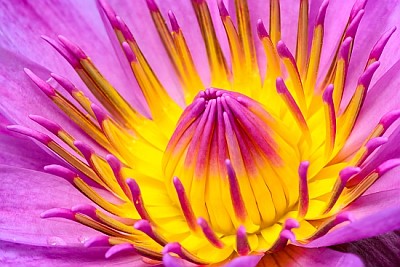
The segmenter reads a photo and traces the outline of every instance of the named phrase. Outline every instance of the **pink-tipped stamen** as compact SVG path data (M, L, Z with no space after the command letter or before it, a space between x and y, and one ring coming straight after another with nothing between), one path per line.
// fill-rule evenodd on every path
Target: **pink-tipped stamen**
M110 154L109 153L106 157L106 159L113 172L117 182L123 191L127 198L128 197L132 202L132 197L131 192L121 172L122 170L123 165L122 164L114 155Z
M381 37L376 43L370 53L366 68L367 68L369 62L376 61L378 61L385 47L395 31L396 31L396 27L393 27L384 33Z
M148 236L156 242L162 246L166 245L168 243L154 231L152 226L149 221L145 220L139 220L134 224L134 228L142 232Z
M50 86L47 82L44 81L32 72L30 69L24 68L25 73L28 75L28 76L47 96L52 97L56 95L54 88Z
M333 188L331 197L325 209L324 214L326 214L331 211L337 202L343 191L346 186L347 182L352 178L359 174L361 170L359 167L346 167L345 169L341 170L339 174L339 178L336 182Z
M146 220L151 222L152 221L144 205L142 198L141 192L139 186L135 180L133 179L128 178L126 181L128 185L132 195L133 203L137 211L142 219Z
M49 136L45 134L29 128L19 125L9 125L5 127L9 130L32 138L46 145L53 141L52 140Z
M117 254L119 254L125 252L136 252L135 247L130 243L125 243L121 244L115 245L108 249L106 253L105 254L105 258L108 259L113 256Z
M79 60L82 60L87 58L87 56L80 47L79 47L74 43L65 37L61 35L59 35L58 38L59 40L66 49L74 56Z
M41 213L40 216L40 217L44 219L47 218L63 218L69 220L76 221L75 217L75 213L68 209L62 208L54 208L50 209Z
M89 239L84 242L84 247L88 248L93 247L109 247L111 246L109 242L110 237L106 236L96 236Z
M63 128L58 124L52 121L41 116L31 114L29 117L31 119L48 130L55 135L56 135L61 131L63 131Z
M204 235L211 244L216 247L221 249L222 247L223 249L224 245L213 230L209 225L206 220L200 217L197 220L198 225L200 226Z
M51 174L58 176L65 179L71 183L72 183L73 185L74 179L78 177L78 174L64 167L59 165L54 164L52 165L48 165L44 167L44 171Z

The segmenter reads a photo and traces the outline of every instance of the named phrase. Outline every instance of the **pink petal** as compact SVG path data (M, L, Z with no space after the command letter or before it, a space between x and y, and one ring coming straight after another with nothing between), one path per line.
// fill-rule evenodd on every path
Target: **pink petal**
M134 103L134 92L131 85L120 68L118 60L108 39L100 17L97 11L95 1L60 1L53 0L49 1L42 1L33 3L29 2L18 2L0 1L0 9L5 11L1 13L0 18L2 37L0 41L0 46L18 55L18 57L25 57L34 62L52 71L70 78L80 88L84 89L82 83L73 70L57 52L41 39L40 35L46 35L53 38L60 34L64 35L72 41L78 44L92 59L98 67L118 90L132 102ZM11 62L1 56L0 64L8 64Z
M324 236L309 243L304 247L315 247L328 246L350 242L379 235L388 232L395 230L400 229L400 218L398 215L400 211L400 198L399 200L400 189L396 189L387 191L375 193L364 196L361 197L343 211L349 212L354 217L354 221L329 233Z
M253 256L245 256L236 258L231 261L225 265L223 266L226 267L240 267L244 266L249 267L255 267L260 261L263 256L264 255L257 255Z
M364 266L361 260L356 256L352 254L344 253L332 250L333 249L323 248L308 249L292 246L288 246L283 250L273 254L269 254L264 257L261 261L258 266L261 267L278 267L283 266L287 267L308 266L329 266L333 267L346 266L359 267Z
M83 195L64 180L55 176L35 171L0 165L0 169L2 186L0 188L0 219L0 240L18 243L46 246L55 243L83 247L82 242L88 238L99 234L93 230L73 222L61 219L41 219L40 214L48 209L61 207L68 208L78 204L87 204L90 202Z
M0 160L1 164L17 167L35 170L39 171L43 171L43 166L50 164L63 164L60 159L57 158L45 149L43 149L37 144L27 138L16 137L8 135L0 134Z
M0 241L0 262L1 266L122 266L126 265L142 267L140 266L149 266L140 259L142 258L135 255L128 255L116 257L109 259L105 259L104 255L107 249L103 248L89 248L67 247L58 246L54 247L44 247Z

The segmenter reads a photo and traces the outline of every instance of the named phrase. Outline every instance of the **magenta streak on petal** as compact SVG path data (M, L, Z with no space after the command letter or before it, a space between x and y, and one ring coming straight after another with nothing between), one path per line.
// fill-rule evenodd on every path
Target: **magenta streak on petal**
M269 35L266 29L262 20L260 19L258 19L257 24L257 32L260 39L267 38L269 38Z
M236 174L231 164L230 160L226 159L225 162L228 174L230 190L232 204L234 208L235 214L238 218L239 220L243 221L246 219L247 213L243 199L243 198L240 191L239 184L237 179ZM224 117L225 121L229 120L224 116ZM225 112L224 115L226 114Z
M84 53L82 49L65 37L61 35L59 35L58 38L59 40L67 50L79 60L82 60L88 58L86 54Z
M75 214L71 210L63 208L54 208L50 209L41 213L40 217L44 219L47 218L62 218L70 220L75 221Z
M229 16L229 13L223 1L224 0L217 0L218 10L219 8L219 13L222 18L223 19Z
M137 183L134 179L128 178L126 181L128 185L132 195L134 205L141 218L148 221L152 221L145 208L144 205L142 198L140 189Z
M50 143L52 140L49 136L45 134L29 128L19 125L9 125L5 127L11 131L19 133L33 138L46 145Z
M180 203L181 209L187 222L190 229L193 230L197 229L197 225L196 218L195 216L189 200L187 196L183 185L177 176L173 178L173 183Z
M299 107L291 94L287 88L282 78L278 77L276 81L276 87L278 94L282 95L290 109L291 113L295 116L296 120L300 125L303 129L308 129L308 127L305 119Z
M53 73L49 74L66 90L71 94L75 93L75 92L79 91L72 83L72 82L65 78L57 74Z
M181 30L177 20L174 14L170 9L168 12L168 15L171 26L171 28L173 32L177 33Z
M210 243L214 246L218 248L223 248L224 246L224 245L213 230L209 225L206 220L200 217L197 220L198 225L200 226L202 230L204 235Z
M80 65L79 61L58 41L46 36L42 35L41 38L51 45L54 49L60 53L71 65L74 68Z
M137 58L133 51L127 42L123 42L122 45L123 50L126 57L129 62L137 62Z
M322 225L310 239L311 240L315 240L323 236L328 233L331 229L340 224L346 222L352 222L353 220L351 213L347 212L343 212L339 214L335 217L335 218L329 221Z
M182 136L190 125L204 112L205 108L205 99L203 98L197 98L191 105L184 110L182 115L181 116L180 120L179 120L174 133L170 139L172 141L177 142Z
M369 60L373 59L378 61L386 45L395 31L396 31L396 27L392 27L392 28L385 32L381 37L376 43L371 51L370 55L369 56Z
M329 118L330 126L332 134L330 142L331 142L333 148L335 141L336 137L337 127L336 117L335 108L333 100L333 92L334 88L332 84L330 84L325 90L323 94L323 102L328 105Z
M210 123L208 121L208 116L210 113L211 105L206 105L205 110L200 119L200 121L194 132L193 136L187 151L186 156L184 163L185 166L196 166L196 170L199 170L196 163L197 163L199 156L200 152L204 152L204 146L202 149L200 146L201 137L203 136L203 132L207 130L209 130L204 127L209 127ZM203 177L205 176L201 175L196 177L197 178L205 178ZM203 151L200 150L203 149Z
M110 154L108 154L107 156L106 154L106 159L113 172L116 179L119 185L127 197L132 201L132 196L128 186L124 178L121 173L122 165L122 164L114 155Z
M55 96L55 90L47 83L34 74L32 71L26 68L24 68L25 73L26 73L31 80L48 96L50 97Z
M350 13L349 21L352 21L357 14L360 10L365 8L367 1L368 0L357 0L354 4Z
M61 131L63 130L61 126L56 123L45 118L41 116L35 115L29 115L30 120L31 119L48 130L55 135L56 135Z
M326 14L327 9L329 2L329 0L325 0L321 5L316 19L315 27L319 27L317 26L321 25L323 26Z
M164 246L167 242L158 236L154 231L149 221L145 220L139 220L134 224L134 228L144 233L156 242L162 246Z
M245 230L244 226L240 226L237 230L236 237L236 241L237 251L240 256L245 256L249 254L251 250L248 242L246 230Z
M308 210L309 204L308 182L307 171L308 173L308 168L310 163L308 161L305 161L301 162L298 169L299 181L299 209L298 207L299 213L298 217L302 217L306 216Z
M114 255L117 254L124 252L135 252L135 250L134 246L130 243L125 243L121 244L115 245L108 249L108 250L105 255L105 258L108 259Z
M109 238L108 236L96 236L94 237L93 237L84 242L84 246L87 248L92 247L110 247Z
M365 12L364 10L360 10L354 18L350 23L347 29L345 34L345 38L350 37L354 39L356 34L359 27L359 25L363 16Z
M239 123L241 127L251 138L254 142L269 158L273 163L278 164L280 163L280 159L279 154L275 150L276 144L272 137L268 133L269 129L265 127L263 122L259 120L252 114L241 105L240 105L238 101L228 95L226 96L224 95L221 99L226 112L231 111L233 115ZM231 121L233 128L235 123ZM232 115L228 117L233 119ZM224 106L225 102L227 107ZM240 142L240 138L238 141Z
M87 216L96 221L98 221L98 218L96 213L96 209L94 206L87 204L80 204L82 205L77 205L71 208L72 211L76 213L80 213Z
M217 121L219 122L217 126L217 134L218 152L218 158L217 158L219 166L223 166L225 163L225 161L228 156L228 149L226 144L225 133L225 126L223 122L224 121L223 110L221 102L221 98L217 98ZM226 168L219 168L221 176L225 180L227 176L227 172Z
M198 152L196 165L195 170L195 177L201 177L204 175L204 171L208 166L210 149L213 131L214 131L214 125L219 122L216 122L217 117L216 114L216 104L218 102L214 99L210 99L207 106L206 111L203 116L206 118L205 124L202 133L199 137L199 148ZM197 226L195 218L193 216L192 220L193 226ZM194 140L196 137L196 132L193 138ZM208 110L208 116L205 116Z
M342 170L341 170L339 174L339 178L336 182L333 188L331 197L324 212L324 214L328 213L334 206L339 198L349 180L350 179L360 173L361 169L358 167L347 167Z

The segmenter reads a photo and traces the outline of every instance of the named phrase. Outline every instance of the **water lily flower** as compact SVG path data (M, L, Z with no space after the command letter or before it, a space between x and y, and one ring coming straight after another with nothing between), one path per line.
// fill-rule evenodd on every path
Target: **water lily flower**
M258 1L246 0L136 1L98 0L94 1L1 1L0 76L1 87L0 118L1 197L0 212L0 260L2 265L73 266L82 265L179 266L361 266L393 266L399 260L393 249L400 223L400 192L398 173L400 162L399 127L400 39L395 30L399 23L400 8L396 1L282 0ZM384 256L377 246L385 246Z

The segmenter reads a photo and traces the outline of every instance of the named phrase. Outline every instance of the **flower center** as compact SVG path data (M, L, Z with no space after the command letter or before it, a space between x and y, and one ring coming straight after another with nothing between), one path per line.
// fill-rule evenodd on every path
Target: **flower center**
M247 231L254 232L273 224L298 200L298 183L297 174L285 167L289 158L295 167L299 165L299 160L293 149L274 130L275 121L263 108L261 104L239 93L210 88L199 93L191 105L187 107L180 118L175 131L170 140L163 158L163 170L168 184L173 185L167 180L172 180L176 176L181 180L191 204L193 213L204 218L209 221L213 228L226 234L234 234L239 225L245 225Z

